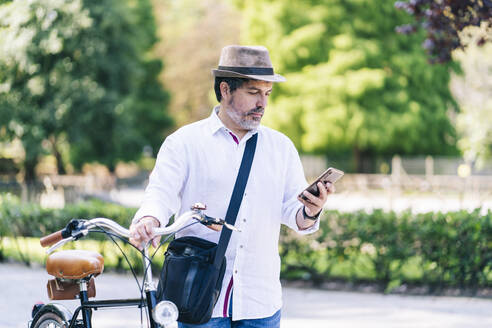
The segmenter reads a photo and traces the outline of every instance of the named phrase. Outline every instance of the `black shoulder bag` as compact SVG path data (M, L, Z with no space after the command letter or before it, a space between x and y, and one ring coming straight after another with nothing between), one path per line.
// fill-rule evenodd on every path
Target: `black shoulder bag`
M226 265L225 253L231 236L232 231L223 227L218 244L196 237L188 236L175 239L170 243L166 252L157 292L157 301L168 300L176 304L179 311L178 321L185 323L200 324L208 322L212 315L213 309L219 297ZM230 224L234 225L242 200L255 152L257 140L257 133L247 141L239 171L227 211L225 221Z

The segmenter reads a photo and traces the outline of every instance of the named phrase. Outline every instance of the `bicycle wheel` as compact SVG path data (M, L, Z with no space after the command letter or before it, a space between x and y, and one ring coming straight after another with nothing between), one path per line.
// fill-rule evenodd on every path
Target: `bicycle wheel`
M66 328L66 326L63 320L58 314L51 312L47 312L40 316L31 326L31 328Z

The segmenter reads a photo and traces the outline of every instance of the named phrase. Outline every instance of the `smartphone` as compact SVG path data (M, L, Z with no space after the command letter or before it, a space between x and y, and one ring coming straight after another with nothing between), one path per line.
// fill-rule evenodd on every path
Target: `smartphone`
M304 190L306 190L312 194L316 196L319 196L319 190L316 183L321 182L325 183L328 182L334 183L338 180L344 175L344 172L340 170L333 168L330 167L324 172L310 185ZM303 191L299 195L302 199L307 200L308 200L306 196L303 195Z

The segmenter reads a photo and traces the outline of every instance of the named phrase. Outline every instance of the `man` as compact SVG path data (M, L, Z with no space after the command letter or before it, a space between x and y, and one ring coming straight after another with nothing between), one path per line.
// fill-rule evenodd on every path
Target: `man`
M292 142L283 134L260 125L274 83L286 81L283 77L274 73L268 52L264 47L227 46L222 51L218 68L212 71L215 78L215 92L219 105L214 108L210 117L183 127L166 138L159 152L155 167L151 174L142 206L138 211L130 228L133 244L152 241L155 247L159 240L153 236L153 227L166 225L170 216L175 213L180 214L188 210L193 203L201 202L207 205L207 215L224 219L247 140L258 133L256 150L241 206L235 224L242 232L233 232L226 253L227 266L219 299L209 322L202 325L187 325L180 323L180 327L279 327L281 302L280 265L278 242L281 222L302 234L315 232L319 226L318 217L329 194L335 191L333 186L319 183L320 197L305 192L308 202L297 196L307 186L299 156ZM217 243L221 233L198 224L181 232L177 237L188 235L198 236Z

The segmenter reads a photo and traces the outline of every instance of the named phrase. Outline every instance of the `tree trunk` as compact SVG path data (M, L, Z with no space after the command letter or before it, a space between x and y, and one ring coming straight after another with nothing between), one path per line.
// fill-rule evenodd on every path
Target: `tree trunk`
M49 139L51 143L51 146L53 154L54 155L56 160L57 174L62 175L66 174L66 169L65 169L61 153L60 152L57 145L59 143L57 137L53 134Z
M65 169L61 154L56 146L56 144L53 145L53 150L55 158L56 158L57 172L59 175L63 175L66 174L66 169Z
M353 151L353 163L355 171L356 172L360 172L361 168L362 168L361 157L361 153L360 149L356 146L354 146Z
M115 161L111 160L109 161L111 162L107 164L108 169L112 174L115 173L116 165Z
M37 163L37 157L35 158L26 158L24 165L25 172L24 175L24 180L26 184L30 184L34 183L36 179L36 175L35 170Z

